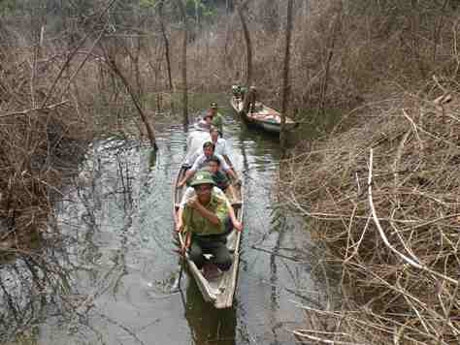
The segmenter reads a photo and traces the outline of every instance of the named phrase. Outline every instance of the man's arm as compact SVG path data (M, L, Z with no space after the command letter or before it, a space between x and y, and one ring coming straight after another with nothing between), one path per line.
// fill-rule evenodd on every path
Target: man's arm
M184 242L181 247L181 251L180 249L181 255L185 256L185 254L188 248L190 247L191 243L191 234L190 232L186 232Z
M192 168L187 170L183 179L178 183L177 187L183 187L188 180L194 175L195 171L191 169L194 169Z
M198 149L187 158L184 163L185 164L189 166L192 166L198 157L201 153L201 149Z
M211 211L207 210L204 206L200 204L196 197L190 201L187 205L194 209L201 215L205 218L209 220L213 225L221 225L221 221L219 217L214 213Z
M231 151L229 147L229 145L227 141L224 141L224 148L223 152L224 152L223 154L229 158L230 161Z
M195 194L193 187L188 187L185 191L183 195L179 205L175 205L179 207L178 208L176 215L176 224L175 229L178 233L182 231L184 226L183 215L183 211L186 205L188 200L192 198Z
M198 170L200 162L203 160L204 154L200 154L195 160L192 167L186 171L184 178L179 182L178 187L182 187L195 173Z
M215 154L215 155L219 160L221 165L221 169L226 172L230 169L232 168L227 164L227 163L223 156L219 154Z
M228 168L230 169L226 171L234 180L238 180L238 177L232 168Z
M228 201L227 200L228 204L227 204L229 211L229 216L234 228L238 231L242 231L243 227L241 222L236 218L236 215L234 209Z
M238 178L236 174L232 168L227 164L225 160L222 156L223 155L216 155L216 157L220 160L221 164L222 170L229 174L233 179L238 180Z
M183 230L184 226L182 218L183 216L183 208L179 207L178 211L177 209L176 218L175 230L176 232L180 232Z

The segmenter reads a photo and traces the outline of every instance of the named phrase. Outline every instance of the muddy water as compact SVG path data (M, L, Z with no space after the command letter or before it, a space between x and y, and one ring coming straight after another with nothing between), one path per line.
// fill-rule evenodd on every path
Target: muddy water
M286 214L275 207L273 191L275 175L279 158L278 143L260 134L248 132L237 123L229 123L225 130L225 136L232 146L234 164L241 173L246 187L243 248L238 287L233 309L219 311L204 303L194 281L184 274L180 282L181 291L172 292L171 287L177 280L179 272L177 255L173 251L172 182L185 153L186 136L181 127L165 127L159 137L160 153L154 163L148 148L134 141L111 139L94 143L82 165L77 187L68 187L58 208L59 224L71 240L67 241L68 261L72 266L68 296L63 299L67 311L64 316L49 308L39 322L31 338L41 344L294 344L295 340L290 331L304 325L303 313L296 303L313 303L320 300L323 287L313 279L308 235L301 221Z

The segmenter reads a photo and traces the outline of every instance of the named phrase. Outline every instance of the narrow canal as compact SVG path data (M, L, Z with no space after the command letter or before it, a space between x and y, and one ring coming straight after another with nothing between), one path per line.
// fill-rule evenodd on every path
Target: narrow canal
M224 134L233 149L232 158L246 185L245 195L244 232L239 280L233 309L217 311L204 302L193 280L185 275L181 281L182 291L171 292L171 287L179 272L177 255L173 250L172 182L185 154L187 133L177 126L164 127L158 139L160 152L154 165L149 155L149 148L135 141L127 141L114 138L94 143L88 152L75 187L67 187L57 209L59 226L69 240L65 241L67 264L72 268L68 281L69 289L65 304L73 306L64 318L59 312L60 308L46 308L36 327L32 338L39 344L236 344L295 344L295 339L290 331L304 325L304 315L298 303L314 305L314 301L321 301L323 287L312 276L311 244L304 224L298 219L289 216L275 206L274 183L279 157L278 143L258 133L250 132L229 117Z

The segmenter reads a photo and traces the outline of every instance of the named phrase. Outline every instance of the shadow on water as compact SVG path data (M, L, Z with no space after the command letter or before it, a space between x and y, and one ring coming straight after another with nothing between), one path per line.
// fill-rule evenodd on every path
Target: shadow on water
M0 277L0 342L12 339L20 339L24 332L34 336L38 333L37 324L45 319L50 310L56 313L66 315L69 300L62 298L70 289L69 278L70 272L63 267L62 263L64 257L58 247L53 250L48 249L44 250L36 250L25 253L15 253L15 258L1 262Z
M71 343L98 344L296 344L289 330L304 324L302 309L295 307L293 300L309 303L321 303L321 286L317 286L311 273L311 258L308 254L312 246L302 221L277 208L273 192L280 153L277 141L241 127L239 123L228 117L224 135L233 149L233 162L245 182L245 211L241 261L238 287L233 308L221 311L204 302L193 280L184 275L180 282L185 295L170 290L178 279L177 257L171 234L173 227L172 202L172 182L184 156L187 135L180 126L170 126L158 137L159 153L152 159L150 147L135 141L112 139L95 142L90 146L75 186L69 186L63 191L64 197L56 207L56 214L63 238L56 250L51 247L33 258L51 261L40 269L31 268L31 259L20 258L0 268L0 312L3 322L0 327L3 339L15 344L23 344L14 334L30 328L29 339L46 345Z
M215 309L212 304L204 302L200 292L194 280L190 278L186 292L185 317L190 327L192 338L195 345L215 345L219 344L224 345L235 345L237 319L236 318L237 312L235 307L221 310Z

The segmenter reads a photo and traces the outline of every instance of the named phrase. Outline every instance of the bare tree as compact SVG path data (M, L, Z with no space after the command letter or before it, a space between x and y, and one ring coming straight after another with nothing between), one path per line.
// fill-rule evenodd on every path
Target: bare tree
M320 100L319 104L318 111L324 113L325 104L326 100L326 96L329 82L330 68L331 62L334 54L334 50L337 38L339 28L341 20L342 7L341 2L338 2L336 13L334 18L331 23L332 27L331 31L331 35L329 39L329 45L327 49L327 53L324 72L324 76L320 88Z
M168 80L168 86L170 93L173 89L173 86L171 72L170 51L169 45L170 47L168 36L167 38L166 30L164 22L164 11L163 13L164 4L165 0L161 0L158 5L158 10L160 21L160 28L162 35L164 43L165 49L165 57L167 70Z
M188 98L187 75L187 40L188 36L187 32L188 30L186 11L185 6L182 0L176 0L178 6L180 11L183 25L183 31L182 54L181 70L182 74L182 90L183 96L182 100L183 112L183 122L184 126L187 126L189 122L188 119Z
M246 49L247 66L246 85L250 86L252 79L252 47L251 40L245 17L243 12L249 2L247 1L240 3L235 3L235 6L243 28L243 32L245 41Z
M120 79L131 98L134 105L141 118L141 119L145 126L152 148L157 152L158 148L153 127L149 121L148 118L143 110L139 95L132 87L130 83L119 67L115 60L115 57L106 49L102 46L104 52L105 58L104 60L112 72Z
M287 7L286 30L286 41L284 61L283 76L283 94L282 98L281 119L281 123L280 140L282 149L285 150L286 148L287 137L286 134L286 116L288 100L290 89L289 76L290 58L290 54L291 34L293 25L292 20L293 0L288 0Z

